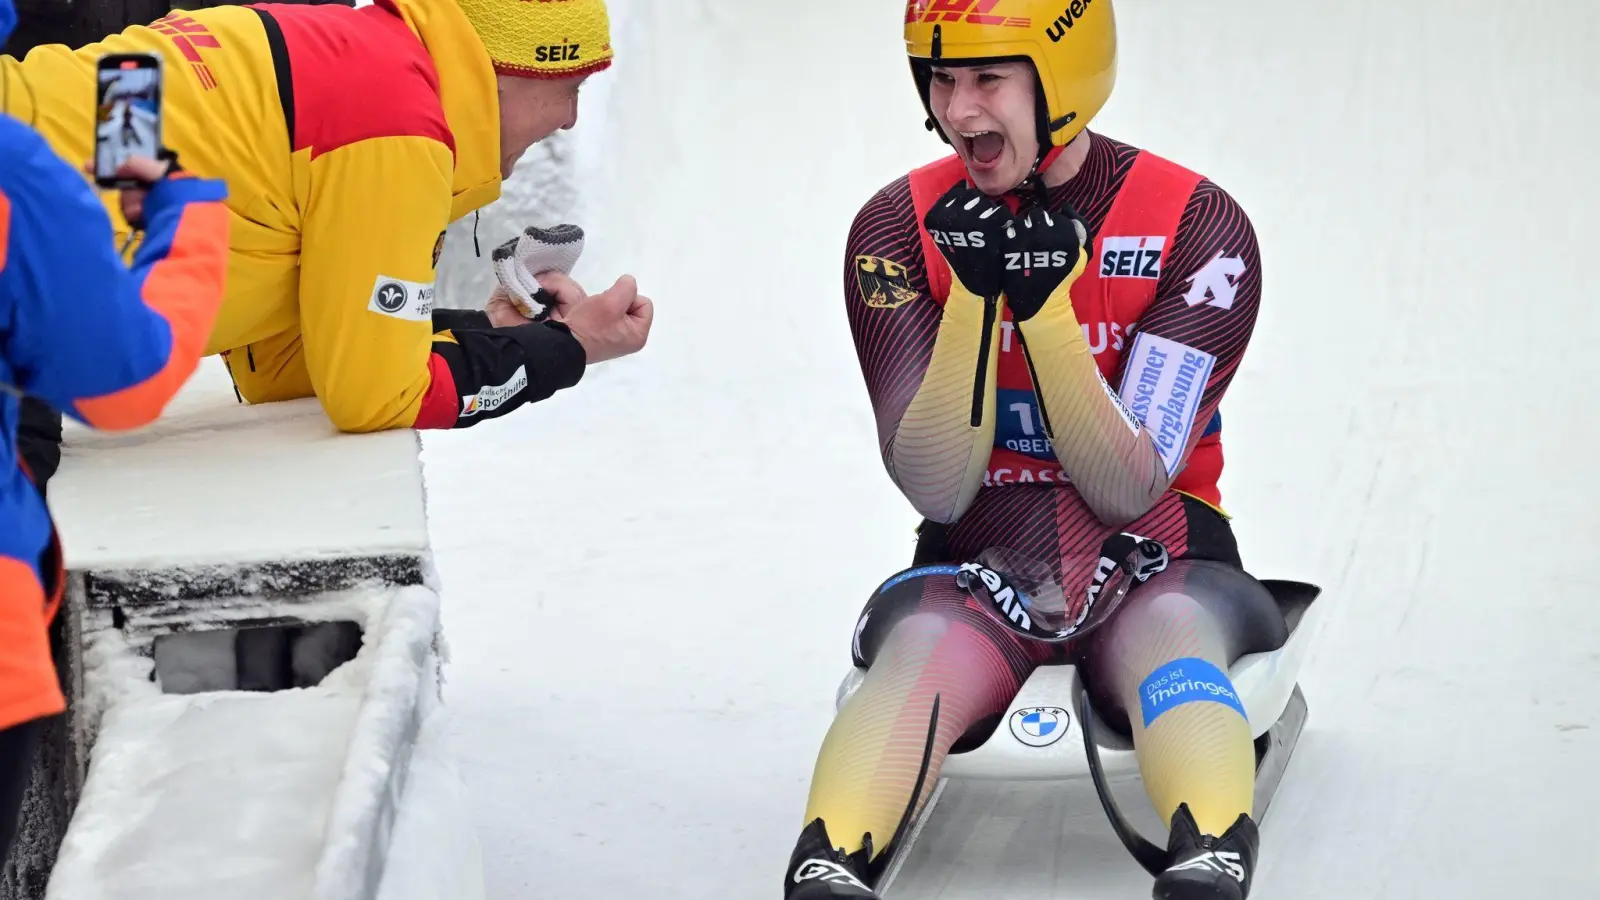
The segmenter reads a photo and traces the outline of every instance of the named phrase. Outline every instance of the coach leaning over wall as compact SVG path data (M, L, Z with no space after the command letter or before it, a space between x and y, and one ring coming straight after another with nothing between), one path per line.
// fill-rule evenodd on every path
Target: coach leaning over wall
M604 0L527 3L520 0L378 0L371 6L309 5L222 6L171 15L83 47L40 46L20 60L0 56L11 83L7 113L37 127L65 160L86 162L92 155L95 59L106 52L153 51L165 58L165 138L194 173L228 182L232 230L227 298L205 350L224 355L242 400L255 403L316 396L336 427L349 431L464 428L574 386L589 364L639 351L646 339L654 310L627 275L592 297L567 278L544 278L555 295L553 319L534 323L503 302L482 311L433 310L432 283L447 224L499 198L502 181L530 145L576 122L579 86L613 59ZM120 241L129 229L111 207Z

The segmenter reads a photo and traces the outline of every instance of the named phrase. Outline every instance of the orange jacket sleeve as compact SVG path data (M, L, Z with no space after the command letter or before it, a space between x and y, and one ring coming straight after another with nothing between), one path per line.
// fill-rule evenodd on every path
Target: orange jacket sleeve
M196 368L222 299L226 266L228 224L223 183L181 176L156 184L146 199L146 234L130 267L116 254L110 220L84 179L56 156L36 133L11 119L0 121L0 297L12 322L3 349L16 386L93 427L121 430L154 421Z

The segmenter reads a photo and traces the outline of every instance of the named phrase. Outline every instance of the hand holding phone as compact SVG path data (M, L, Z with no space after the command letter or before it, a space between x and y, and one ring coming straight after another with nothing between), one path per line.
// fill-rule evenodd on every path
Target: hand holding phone
M147 168L140 163L130 170L126 165L130 160L144 158L156 170L164 172L167 164L159 162L163 154L162 129L162 104L163 72L160 57L148 52L104 55L97 63L97 94L95 153L92 167L96 184L103 188L132 189L149 187L150 181L140 176Z
M139 187L121 189L119 198L123 219L136 228L143 228L144 202L148 194L148 187L166 177L172 166L171 160L160 161L140 156L128 158L115 173L117 177L139 183Z

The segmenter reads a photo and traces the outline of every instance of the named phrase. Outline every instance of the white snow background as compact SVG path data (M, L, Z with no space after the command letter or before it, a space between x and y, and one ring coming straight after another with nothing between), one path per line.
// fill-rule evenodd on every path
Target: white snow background
M1265 299L1252 347L1224 405L1228 462L1222 487L1248 564L1258 575L1318 581L1332 610L1304 677L1312 716L1265 831L1256 899L1600 897L1600 860L1589 847L1600 744L1600 583L1592 564L1600 483L1579 450L1595 438L1597 304L1590 270L1600 183L1592 174L1600 6L1454 0L1238 0L1201 4L1121 3L1121 70L1115 98L1093 127L1205 172L1244 204L1263 243ZM590 233L579 277L593 291L628 271L658 306L654 335L643 354L593 368L578 387L500 421L425 438L430 525L443 583L448 741L482 848L489 898L776 898L860 604L874 584L908 562L916 517L884 475L844 315L844 240L852 216L880 185L945 151L923 121L904 59L900 2L612 0L618 61L584 90L579 128L533 153L479 227L484 260L472 258L470 219L450 229L445 303L475 307L488 290L487 250L522 225L576 218Z

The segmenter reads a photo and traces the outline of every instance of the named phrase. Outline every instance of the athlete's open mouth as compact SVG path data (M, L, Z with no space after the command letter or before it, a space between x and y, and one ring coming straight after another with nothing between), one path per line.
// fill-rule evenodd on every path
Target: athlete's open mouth
M1005 138L1001 133L990 131L964 132L960 133L965 144L968 156L977 163L988 165L998 160L1005 148Z

